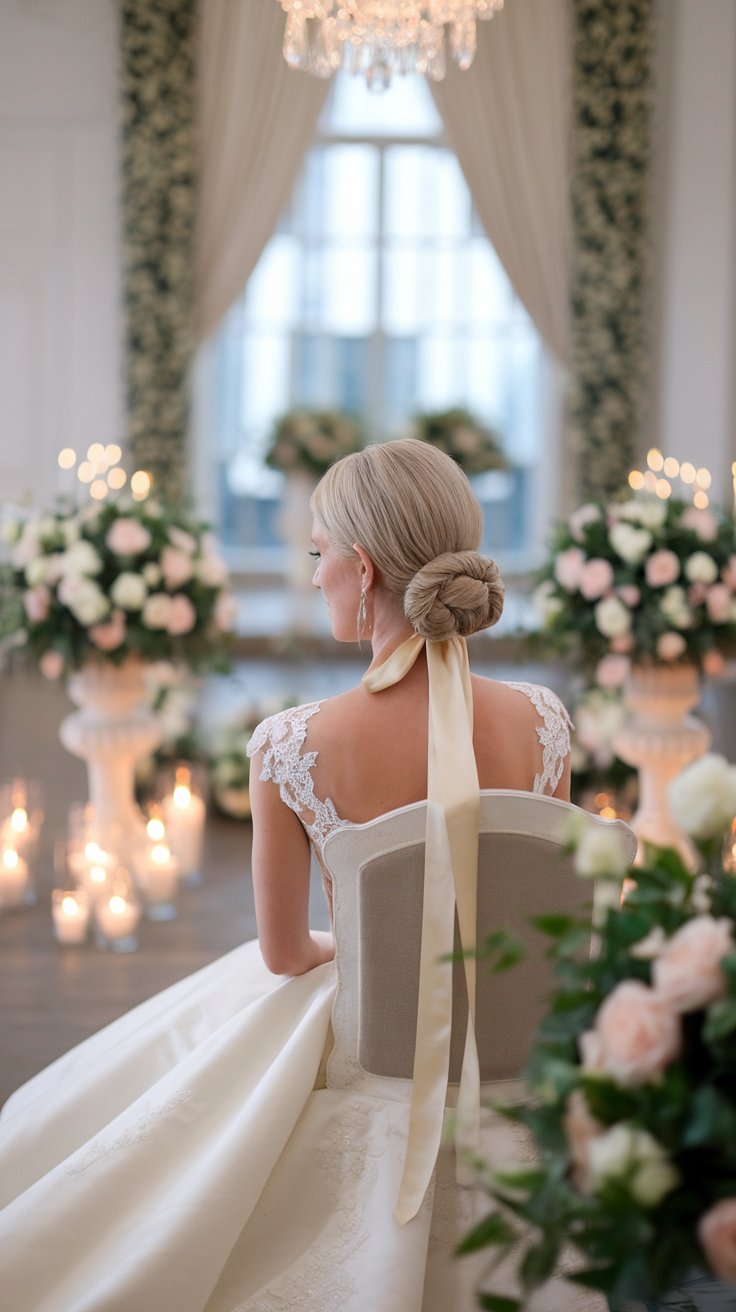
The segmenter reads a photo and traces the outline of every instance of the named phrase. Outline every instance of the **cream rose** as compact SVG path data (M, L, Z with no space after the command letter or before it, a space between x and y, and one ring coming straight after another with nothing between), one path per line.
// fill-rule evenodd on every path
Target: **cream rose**
M679 586L669 586L663 596L660 602L660 609L673 628L684 629L689 628L692 621L692 613L688 605L685 591Z
M679 773L669 785L669 798L672 809L683 829L692 837L704 839L718 837L724 833L736 815L736 767L729 764L724 756L714 753L706 753Z
M711 584L718 578L718 567L716 562L710 554L703 551L696 551L685 561L684 572L689 581L693 583L701 582L707 585Z
M591 1138L588 1145L589 1173L593 1188L600 1188L608 1179L621 1179L627 1182L633 1197L644 1207L655 1207L666 1194L676 1187L680 1179L679 1173L669 1160L665 1150L649 1133L622 1122L613 1126L604 1133Z
M725 1281L736 1284L736 1198L725 1198L714 1204L701 1218L698 1224L698 1237L709 1264L716 1276Z
M657 655L661 660L669 662L677 660L686 650L686 643L681 633L671 631L667 631L659 636L657 640L656 647Z
M92 543L84 539L80 539L71 546L63 555L63 561L61 565L64 575L72 575L93 576L98 574L102 568L102 559Z
M586 821L577 843L574 862L576 873L584 878L621 879L628 867L628 846L618 825L591 821Z
M652 989L637 980L624 980L610 993L599 1009L594 1031L599 1043L595 1064L596 1068L605 1071L624 1086L637 1086L658 1077L679 1054L681 1046L681 1030L679 1018L666 1001Z
M718 534L718 522L715 516L707 509L700 509L692 505L686 509L681 518L680 522L682 526L693 530L701 541L707 542L714 541Z
M140 573L123 571L115 580L110 591L111 599L114 605L126 611L133 611L140 610L144 605L148 591L145 580Z
M719 963L735 946L732 934L733 926L731 920L724 918L717 920L708 914L695 917L682 926L664 945L652 967L652 978L655 991L677 1012L684 1013L701 1009L726 992L726 981Z
M545 627L564 609L564 603L560 598L554 595L555 587L551 580L545 580L534 590L531 600L533 609L540 623Z
M603 599L597 603L594 609L595 622L598 629L605 637L612 638L628 632L631 627L631 614L627 607L615 595Z
M593 503L586 503L571 514L568 521L571 533L577 541L581 541L583 537L583 531L586 526L591 523L596 522L601 519L601 512L598 506Z
M154 630L167 630L172 603L172 599L167 593L153 593L146 599L142 614L142 622L148 628Z
M613 548L624 561L631 565L638 565L646 554L652 544L652 534L646 529L636 527L626 522L622 521L613 525L609 532L609 540Z

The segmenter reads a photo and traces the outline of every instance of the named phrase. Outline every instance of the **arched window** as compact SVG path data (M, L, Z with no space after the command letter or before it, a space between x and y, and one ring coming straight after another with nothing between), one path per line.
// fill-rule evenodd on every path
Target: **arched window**
M524 564L531 533L530 471L538 452L541 341L474 213L470 193L424 77L397 77L384 95L370 94L362 79L337 74L289 205L240 298L223 322L217 350L217 438L221 534L234 566L259 569L279 562L279 542L275 524L281 476L267 469L262 460L276 416L297 405L343 408L363 415L372 438L403 435L414 412L465 405L499 432L512 467L508 473L495 471L474 481L486 518L485 546L510 564Z

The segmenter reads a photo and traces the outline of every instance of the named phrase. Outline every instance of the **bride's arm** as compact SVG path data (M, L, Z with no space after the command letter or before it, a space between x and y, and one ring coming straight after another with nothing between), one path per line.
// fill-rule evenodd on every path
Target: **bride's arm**
M281 799L277 783L260 781L255 757L249 782L253 819L253 842L252 865L256 913L261 951L267 968L277 975L298 975L334 958L334 946L331 934L318 931L310 932L308 920L310 872L310 850L307 836L297 816Z

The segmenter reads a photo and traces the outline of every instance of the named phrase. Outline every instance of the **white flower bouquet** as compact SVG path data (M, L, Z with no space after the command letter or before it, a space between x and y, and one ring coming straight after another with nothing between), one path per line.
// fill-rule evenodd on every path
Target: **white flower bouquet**
M505 1254L522 1237L523 1256L518 1273L522 1298L485 1292L480 1305L501 1312L520 1310L536 1288L562 1269L559 1262L571 1244L577 1263L565 1267L567 1278L603 1293L612 1312L622 1312L635 1300L652 1301L670 1292L662 1307L679 1306L671 1292L695 1273L736 1286L736 824L736 766L709 754L687 768L671 785L671 806L702 852L701 870L691 873L673 850L648 849L644 863L627 871L620 833L586 823L571 839L577 875L596 882L594 919L598 948L590 953L590 924L563 916L546 916L533 923L550 940L557 981L548 1012L538 1029L527 1074L533 1098L522 1108L506 1109L507 1116L526 1125L537 1150L532 1169L503 1174L483 1163L483 1174L496 1208L464 1239L460 1252L491 1245Z
M56 677L65 669L78 669L93 656L120 664L134 652L146 661L171 660L197 665L222 659L226 633L233 627L234 603L227 589L227 567L219 555L215 539L205 526L177 512L164 512L154 501L86 506L82 511L59 511L35 517L10 507L5 512L1 534L9 554L0 599L0 628L5 637L22 638L48 677Z
M611 688L622 685L632 664L672 665L677 662L694 664L706 674L717 675L723 670L724 656L736 652L736 526L731 515L645 494L619 504L587 504L575 512L567 523L557 527L551 555L532 598L542 626L535 642L547 648L571 653L600 686Z

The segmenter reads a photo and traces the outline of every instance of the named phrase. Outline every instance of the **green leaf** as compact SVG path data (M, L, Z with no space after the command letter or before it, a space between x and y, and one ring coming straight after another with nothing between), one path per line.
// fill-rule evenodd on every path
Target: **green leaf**
M512 1172L502 1172L494 1174L494 1180L505 1188L510 1188L530 1193L537 1191L543 1184L546 1178L544 1171L524 1170Z
M491 974L501 973L511 968L524 958L525 952L523 945L504 930L500 929L489 935L482 946L477 951L478 960L489 961L497 952L499 958L488 967Z
M547 915L530 918L529 924L547 936L554 938L560 938L574 928L576 922L571 917L562 915Z
M683 1133L683 1146L688 1147L720 1143L729 1148L736 1143L736 1111L729 1100L711 1085L703 1085L695 1093L692 1104L692 1116Z
M732 996L719 999L709 1006L703 1030L703 1037L706 1042L712 1042L722 1038L731 1033L736 1027L736 999Z
M479 1305L482 1309L486 1309L490 1312L518 1312L521 1308L521 1304L518 1300L486 1293L481 1293L478 1295Z
M456 1251L457 1255L469 1253L485 1247L507 1245L513 1242L516 1236L510 1225L500 1213L495 1211L490 1213L465 1236L457 1247Z
M559 1252L559 1239L557 1235L547 1234L541 1242L528 1250L522 1262L519 1274L525 1289L532 1289L546 1280L551 1274L556 1264Z

